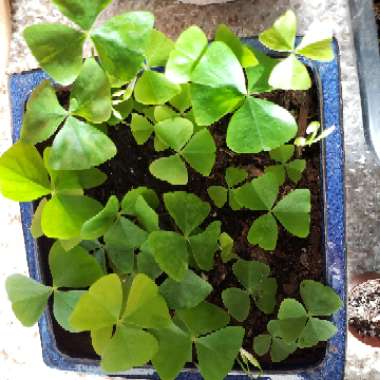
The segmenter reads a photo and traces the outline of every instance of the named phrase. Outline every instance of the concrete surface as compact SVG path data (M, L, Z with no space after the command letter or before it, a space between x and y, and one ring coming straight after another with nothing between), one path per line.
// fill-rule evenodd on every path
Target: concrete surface
M380 271L380 242L378 238L380 234L380 168L373 154L367 150L362 129L360 103L354 52L350 27L347 0L237 0L222 4L213 4L202 6L191 4L185 4L172 0L115 0L111 7L102 15L103 19L127 9L144 9L154 11L157 21L157 27L174 37L186 26L195 23L201 26L210 34L217 24L221 22L227 23L242 36L254 35L272 23L275 18L290 7L299 15L301 33L315 19L330 21L341 48L342 88L343 92L346 160L347 218L347 243L350 275L371 270ZM98 377L81 374L67 374L44 367L41 357L37 327L25 330L15 319L6 300L6 294L2 285L7 275L14 272L26 273L26 265L19 216L18 205L0 197L0 253L1 257L0 278L0 380L21 380L32 374L40 379L98 379ZM14 0L13 5L13 31L8 72L16 72L36 67L36 63L31 56L21 38L21 32L26 25L46 21L66 21L50 4L48 0ZM380 380L380 349L370 348L349 336L348 343L346 380ZM10 146L10 128L6 89L4 81L0 88L0 154ZM180 0L184 2L207 3L213 0Z

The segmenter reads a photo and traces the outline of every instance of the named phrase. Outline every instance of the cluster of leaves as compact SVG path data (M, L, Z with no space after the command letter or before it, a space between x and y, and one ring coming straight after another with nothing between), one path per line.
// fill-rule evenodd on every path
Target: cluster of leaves
M173 185L188 184L188 165L202 176L210 176L215 163L217 147L212 132L213 125L230 113L226 134L227 147L235 153L255 153L267 151L276 164L265 168L264 174L247 182L248 174L243 168L228 167L225 174L225 183L209 187L208 194L218 208L228 205L234 210L247 209L264 213L254 220L248 234L248 242L273 251L278 239L278 222L294 236L307 237L310 227L310 191L304 188L284 193L280 191L287 178L295 184L299 182L306 165L303 159L293 159L295 149L291 141L299 131L294 116L286 109L257 95L277 89L308 89L311 85L309 74L297 56L324 61L332 59L331 34L312 28L295 48L296 17L290 10L260 35L260 41L272 50L290 53L285 59L272 58L244 43L225 25L218 26L213 43L209 43L203 31L195 26L186 29L175 42L154 28L154 16L148 12L128 12L114 17L99 26L93 26L97 17L112 0L51 0L77 27L54 24L38 24L27 28L23 36L40 65L58 85L70 86L70 93L65 104L50 81L44 81L33 91L26 105L20 140L0 157L0 191L6 197L19 202L39 201L31 226L33 238L44 236L55 240L49 253L49 266L52 277L52 286L40 284L22 275L8 277L6 288L16 316L26 327L36 323L46 307L49 297L53 295L53 313L59 324L69 332L90 332L94 349L101 358L101 367L108 372L122 371L151 362L163 380L174 379L195 351L198 368L205 380L221 380L228 374L239 354L244 369L250 364L261 368L254 356L242 347L245 331L241 326L229 326L231 316L238 323L246 319L253 304L266 315L276 310L277 283L266 263L238 259L232 237L222 230L221 222L212 218L210 205L193 194L182 191L167 192L161 197L152 189L142 186L129 190L121 200L112 194L104 205L85 194L86 190L102 185L108 178L97 166L121 153L107 134L110 128L129 128L137 145L152 144L158 156L150 162L149 170L152 175ZM332 315L341 306L334 292L320 284L306 281L301 284L301 293L306 309L297 300L283 300L276 320L268 324L268 333L256 338L254 349L259 356L270 350L273 361L281 360L297 348L308 347L336 333L330 322L315 317ZM213 269L216 255L231 268L242 288L225 288L220 297L227 311L207 301L213 290L206 273ZM293 143L299 147L309 146L327 136L330 131L319 133L319 124L313 123L308 127L306 137L299 136ZM82 52L85 41L92 45L93 56L83 60ZM52 142L40 153L40 143Z

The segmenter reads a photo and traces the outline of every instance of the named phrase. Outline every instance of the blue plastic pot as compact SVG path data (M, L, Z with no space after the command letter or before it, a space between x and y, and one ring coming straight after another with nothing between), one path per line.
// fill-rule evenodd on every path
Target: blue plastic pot
M323 246L325 247L326 279L327 284L339 294L345 305L346 295L346 273L344 163L342 111L339 63L339 51L336 41L334 41L335 58L332 62L324 63L305 61L311 69L315 77L319 93L322 125L324 129L335 125L335 130L326 140L322 142L321 157L322 200L324 205L323 220ZM326 354L320 363L312 366L289 371L281 370L265 373L260 379L284 380L307 379L313 380L330 379L338 380L343 379L345 358L346 328L346 306L333 316L332 321L338 326L338 332L327 344ZM42 347L43 359L48 366L64 370L81 371L101 374L98 361L93 360L69 357L58 350L52 326L52 316L47 310L39 320L39 325ZM10 88L13 122L13 141L19 138L25 104L32 90L43 80L48 77L41 70L13 75L10 80ZM40 255L35 241L32 237L29 230L33 213L32 203L21 203L21 214L28 265L31 277L38 281L42 281L40 261ZM144 367L128 371L125 376L129 378L159 379L152 367ZM202 379L197 369L186 369L179 375L179 379ZM227 378L231 380L249 379L242 371L233 371ZM255 39L247 39L246 42L257 48L261 48Z

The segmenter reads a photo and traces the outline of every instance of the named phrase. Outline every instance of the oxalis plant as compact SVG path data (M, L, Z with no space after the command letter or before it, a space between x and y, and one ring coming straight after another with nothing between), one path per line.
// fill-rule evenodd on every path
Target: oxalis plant
M341 307L341 301L333 290L315 281L305 280L300 284L300 299L278 299L276 279L266 263L240 258L234 240L209 204L236 214L248 209L253 216L247 238L249 243L271 252L276 248L279 228L299 238L307 238L310 228L310 189L296 188L307 166L302 154L304 149L328 135L315 120L309 127L305 136L298 135L298 127L292 112L262 97L273 90L306 90L313 84L304 62L308 59L327 61L333 58L330 33L314 26L296 45L296 16L289 10L258 38L268 48L281 53L281 58L273 58L244 43L225 25L219 26L211 44L199 27L193 26L183 31L175 42L154 28L154 16L147 12L128 12L114 17L99 26L94 26L95 18L112 0L79 1L51 0L76 25L41 24L28 27L23 34L35 58L53 81L45 80L31 94L26 105L20 139L0 157L0 191L7 198L21 202L35 202L35 211L30 230L35 239L45 235L52 243L47 259L52 281L44 285L17 273L7 278L6 287L16 317L26 326L36 324L52 296L52 312L59 325L71 333L88 332L103 371L112 373L151 363L163 380L173 380L188 362L194 362L206 380L222 380L237 362L247 373L252 366L262 369L255 356L270 355L273 362L281 361L296 350L312 346L336 334L336 327L327 319ZM156 153L146 170L148 174L174 188L162 193L143 184L126 190L122 198L111 194L104 205L87 191L103 185L108 178L98 166L118 155L129 155L129 151L118 151L108 133L111 128L128 129L143 151L151 143ZM180 189L181 185L191 184L192 172L205 177L212 176L219 147L214 136L222 117L227 125L225 143L231 154L266 154L271 163L259 176L253 177L248 167L229 166L220 182L208 188L209 200ZM253 307L267 315L276 315L249 348L243 325ZM236 286L222 289L219 301L209 278L217 262L229 270ZM84 42L91 44L92 56L82 59ZM68 95L61 97L62 85Z

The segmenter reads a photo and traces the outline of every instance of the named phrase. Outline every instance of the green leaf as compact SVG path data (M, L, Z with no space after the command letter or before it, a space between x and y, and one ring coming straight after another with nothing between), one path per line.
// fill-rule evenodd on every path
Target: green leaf
M272 339L270 335L266 334L262 334L260 335L259 335L254 338L253 347L254 350L257 355L262 356L266 354L269 350L271 343Z
M84 223L89 219L93 217L101 210L102 206L98 201L86 196L64 195L56 195L47 202L42 213L41 224L44 234L48 237L68 240L80 236L81 229Z
M174 42L163 33L157 30L153 29L150 36L149 42L146 48L145 54L147 62L150 67L164 66L165 65L170 53L174 48Z
M164 380L174 380L176 377L183 368L189 357L191 358L192 352L192 341L190 336L173 323L172 322L169 326L163 329L152 331L159 343L159 349L155 356L152 359L152 363L161 379Z
M135 205L138 197L142 195L148 204L151 208L156 209L159 205L159 200L157 195L154 190L148 188L144 186L140 186L127 192L123 198L121 203L122 207L122 210L126 213L130 215L136 215Z
M228 26L224 24L220 24L217 28L215 35L215 40L218 41L224 42L234 53L243 67L250 67L254 66L258 64L258 62L253 52L240 41L240 40L232 31Z
M274 23L272 27L266 30L259 35L259 41L269 49L282 52L291 51L294 49L297 26L297 22L295 14L292 10L288 10L285 14L279 17Z
M72 115L76 115L82 117L91 122L96 123L101 123L106 121L110 118L112 111L111 90L109 82L105 73L94 58L88 58L85 62L78 77L74 83L70 95L70 106L69 110Z
M54 292L53 312L55 319L61 327L67 331L72 332L76 332L75 328L72 328L69 322L69 318L80 298L85 292L76 290L68 291L58 291L58 290Z
M103 275L103 271L95 258L91 255L84 248L77 246L66 252L59 242L55 242L49 252L49 267L52 277L54 287L77 288L83 288L91 285Z
M104 237L104 240L107 246L114 249L125 250L140 248L142 244L146 241L148 237L148 233L139 227L134 223L128 219L124 217L119 217L114 223L108 230Z
M260 99L252 97L248 97L240 109L235 112L230 121L227 131L227 146L236 153L258 153L262 151L267 151L278 147L288 141L296 135L298 128L296 121L290 112L284 108L264 99Z
M182 114L191 107L190 85L187 83L181 85L181 92L170 100L169 103Z
M147 105L156 105L165 103L176 95L180 93L180 87L176 84L172 82L163 74L155 71L147 70L142 75L138 80L136 84L134 94L137 101L142 104Z
M274 217L269 213L261 216L254 221L249 230L247 238L250 244L254 245L258 245L265 250L271 251L275 249L277 244L278 234L278 228L277 223Z
M302 159L296 159L286 164L286 170L289 177L291 181L295 182L293 183L298 183L302 177L302 173L303 173L306 167L306 160Z
M272 362L276 363L284 360L291 354L295 352L297 348L297 344L293 342L289 343L287 343L281 339L279 338L273 338L270 353L270 355Z
M135 262L134 251L132 248L120 248L119 246L115 246L107 245L106 247L107 255L110 260L112 264L112 267L116 273L123 275L133 273L134 271L134 266Z
M313 60L322 61L331 61L334 57L334 53L332 45L332 34L330 29L324 25L320 23L316 23L311 25L309 29L305 34L300 43L296 49L296 53Z
M116 196L112 195L108 200L105 206L100 212L84 223L81 229L81 237L86 240L94 240L100 237L106 233L113 223L118 214L119 208L119 202Z
M106 8L110 4L112 0L58 0L51 0L59 9L63 14L78 25L85 30L90 30L90 29L100 12Z
M316 316L329 316L333 314L339 310L342 306L342 302L339 297L333 289L318 282L311 280L305 280L301 282L300 289L300 293L307 310L311 315Z
M267 173L272 173L277 179L278 185L279 187L283 185L285 183L286 177L286 173L283 165L281 164L277 165L275 165L267 166L264 171L265 175Z
M120 87L136 76L144 61L144 55L149 42L154 22L154 16L148 12L137 11L135 12L127 12L110 19L91 33L91 37L96 47L102 65L109 77L113 87Z
M156 121L156 122L160 122L166 120L166 119L170 119L178 116L178 113L173 110L173 109L166 105L161 105L154 107L154 117Z
M250 308L250 299L248 293L238 288L226 288L222 293L222 299L225 306L228 310L229 314L239 322L243 322L248 316Z
M209 333L213 331L218 330L224 327L228 324L230 319L227 313L221 308L213 304L205 302L203 302L193 308L189 309L183 309L177 310L176 315L185 325L191 333L193 337L198 337Z
M209 186L207 190L209 196L217 207L220 208L224 206L227 201L227 196L228 190L222 186Z
M160 287L160 292L164 297L171 309L180 309L185 308L185 309L194 307L206 299L206 298L211 292L213 288L209 283L197 275L189 269L182 281L178 282L175 281L170 278L166 279Z
M223 262L223 263L227 263L235 257L234 246L234 242L230 235L223 231L219 237L219 243L221 251L220 255Z
M271 210L276 199L278 195L278 180L273 173L266 173L258 177L240 187L234 190L234 195L237 201L241 206L249 209L255 211L266 211Z
M221 231L221 222L217 221L213 221L203 232L193 235L189 238L189 242L192 254L196 262L200 269L207 271L211 270L214 265L214 256L216 251L218 247L218 241Z
M226 170L225 179L228 186L230 188L234 187L245 181L248 175L248 174L244 169L232 167L228 167Z
M272 314L276 305L276 296L278 285L277 287L277 282L275 278L265 278L262 282L259 288L254 293L254 300L256 305L260 310L266 314Z
M304 348L311 347L315 346L318 342L322 341L326 341L333 337L338 331L335 325L329 321L323 320L316 318L310 318L307 323L299 339L298 344L300 348Z
M152 250L150 248L147 240L142 246L140 251L136 258L138 273L144 273L150 277L150 278L155 279L163 273L161 269L156 262L154 258Z
M301 303L294 299L288 298L287 298L282 301L278 313L278 318L281 320L296 318L307 317L307 313L305 309Z
M188 267L188 254L186 240L179 234L169 231L155 231L150 234L148 239L149 245L152 250L154 258L162 270L167 273L170 277L176 281L180 281L185 277Z
M122 304L122 285L119 277L115 274L109 274L101 278L94 283L85 294L81 297L69 319L69 322L72 327L78 331L90 331L116 324L119 318Z
M69 117L64 125L55 138L52 147L49 163L54 170L80 170L87 169L100 164L110 159L116 155L117 151L116 147L112 140L99 130L92 126L73 117Z
M185 144L189 141L193 133L193 124L188 120L184 118L178 117L167 119L160 122L155 125L155 133L164 144L168 146L177 152L181 150Z
M210 211L210 207L208 203L203 201L197 196L191 193L187 193L183 191L176 191L174 192L166 193L163 197L165 206L170 215L174 220L177 226L178 226L185 236L189 236L206 218Z
M159 230L159 218L157 213L150 207L148 203L142 195L137 197L135 205L135 211L137 218L139 222L143 227L143 228L149 232L156 231L154 230Z
M186 146L181 153L185 160L189 163L191 167L204 176L210 175L212 169L215 163L216 157L216 147L215 142L211 134L208 129L204 128L196 133L194 135Z
M271 159L281 163L285 164L293 157L295 150L295 149L294 145L289 144L285 144L285 145L270 151L269 154Z
M152 334L136 328L119 325L114 335L102 352L101 366L104 371L113 372L126 371L134 367L141 366L145 364L154 357L158 350L158 343Z
M183 185L187 184L188 180L188 174L187 169L185 164L179 156L176 154L168 157L164 157L157 159L150 164L149 169L150 173L155 177L159 179L167 182L173 185Z
M162 328L168 326L170 319L168 308L164 299L159 293L159 288L147 275L140 273L134 277L129 293L125 311L124 312L122 318L123 323L129 324L145 328Z
M59 103L54 89L48 80L44 80L40 85L35 88L27 102L26 109L23 119L21 134L21 140L26 143L35 144L44 141L54 134L67 115L67 112Z
M206 336L196 340L196 346L200 372L205 380L223 380L232 368L242 344L244 335L244 330L242 327L230 326Z
M282 199L277 204L273 209L273 213L285 228L290 233L298 237L304 238L309 235L310 225L310 208L311 210L310 191L307 189L296 189L288 194Z
M39 203L39 204L34 213L32 221L30 228L30 231L34 239L36 239L44 235L41 227L41 221L42 213L43 209L47 202L47 198L43 198Z
M135 113L134 114L133 112L130 126L132 134L136 141L138 145L142 145L145 144L151 135L154 129L153 125L143 116Z
M17 142L4 153L0 158L0 191L4 197L20 202L31 201L39 198L51 192L49 178L42 159L36 148L34 146L21 142Z
M72 83L79 74L82 66L82 54L83 46L86 36L83 32L78 31L62 24L49 24L45 23L30 26L25 29L23 34L27 44L41 67L57 82L63 85L68 85Z
M34 325L39 319L47 305L48 299L52 292L52 288L39 283L32 279L20 274L15 274L8 277L5 284L8 297L12 304L13 311L17 318L23 325L28 327Z
M229 47L222 42L215 42L211 43L195 68L191 76L191 93L193 109L196 121L198 125L203 126L210 125L228 113L232 112L242 101L247 91L246 89L244 73L239 61Z
M294 54L290 54L287 58L283 60L275 66L271 73L269 80L269 83L273 88L287 90L306 90L310 88L312 84L310 76L304 64L300 62Z
M207 47L208 42L207 38L201 29L196 26L192 26L181 33L175 44L174 50L171 51L166 67L165 74L172 82L181 84L189 81L191 72L199 59Z
M112 337L113 331L113 326L108 326L106 327L91 331L91 342L95 352L100 356L101 356L108 343L109 343Z

